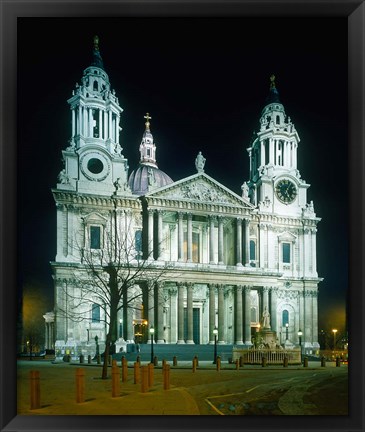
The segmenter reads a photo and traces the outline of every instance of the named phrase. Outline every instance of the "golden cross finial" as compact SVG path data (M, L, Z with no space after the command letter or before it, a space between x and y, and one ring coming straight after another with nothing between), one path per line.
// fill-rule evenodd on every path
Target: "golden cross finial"
M146 125L146 130L149 129L150 124L149 120L153 118L149 116L149 113L145 113L147 114L143 117L146 119L145 127Z
M271 81L270 85L270 89L275 88L276 88L275 83L275 77L276 79L275 75L272 74L270 77L270 83Z
M94 48L95 50L99 50L99 37L96 35L95 35L93 40L94 42Z

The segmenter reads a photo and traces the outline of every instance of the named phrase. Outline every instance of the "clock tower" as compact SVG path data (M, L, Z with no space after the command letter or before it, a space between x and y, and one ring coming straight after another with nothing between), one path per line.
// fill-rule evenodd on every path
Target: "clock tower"
M275 75L270 76L270 91L265 106L262 111L260 119L260 130L253 135L251 146L247 149L250 157L250 178L246 186L250 200L260 211L264 212L294 216L299 216L302 212L302 208L306 206L308 184L301 178L297 165L297 151L300 140L298 133L290 118L286 115L284 107L280 100L275 81Z

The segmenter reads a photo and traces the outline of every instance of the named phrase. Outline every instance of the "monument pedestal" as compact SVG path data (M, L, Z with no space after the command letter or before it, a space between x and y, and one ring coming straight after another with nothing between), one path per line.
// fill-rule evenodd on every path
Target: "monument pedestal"
M274 349L277 345L277 341L276 332L271 330L272 329L264 329L257 333L260 343L264 343L266 345L271 349Z

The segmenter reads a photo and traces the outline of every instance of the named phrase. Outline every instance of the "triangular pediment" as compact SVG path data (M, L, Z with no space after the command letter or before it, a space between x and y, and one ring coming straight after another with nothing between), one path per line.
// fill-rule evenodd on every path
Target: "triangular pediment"
M180 180L146 194L146 198L151 197L163 199L187 201L211 204L230 205L239 206L247 208L254 208L249 202L238 195L206 174L204 173L199 173Z

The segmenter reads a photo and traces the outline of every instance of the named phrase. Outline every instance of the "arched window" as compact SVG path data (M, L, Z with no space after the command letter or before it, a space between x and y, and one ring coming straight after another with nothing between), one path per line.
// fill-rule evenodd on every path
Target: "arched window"
M280 124L280 117L278 114L276 117L276 124Z
M137 258L141 257L142 253L142 232L141 230L137 230L135 233L135 249L137 254Z
M250 240L250 260L256 260L256 244L254 240Z
M93 89L94 91L98 91L98 82L96 81L94 81L93 85Z
M100 322L100 306L97 304L93 304L92 307L92 321L93 323L97 323Z
M289 314L288 310L283 310L282 315L282 326L286 326L286 324L289 324Z

